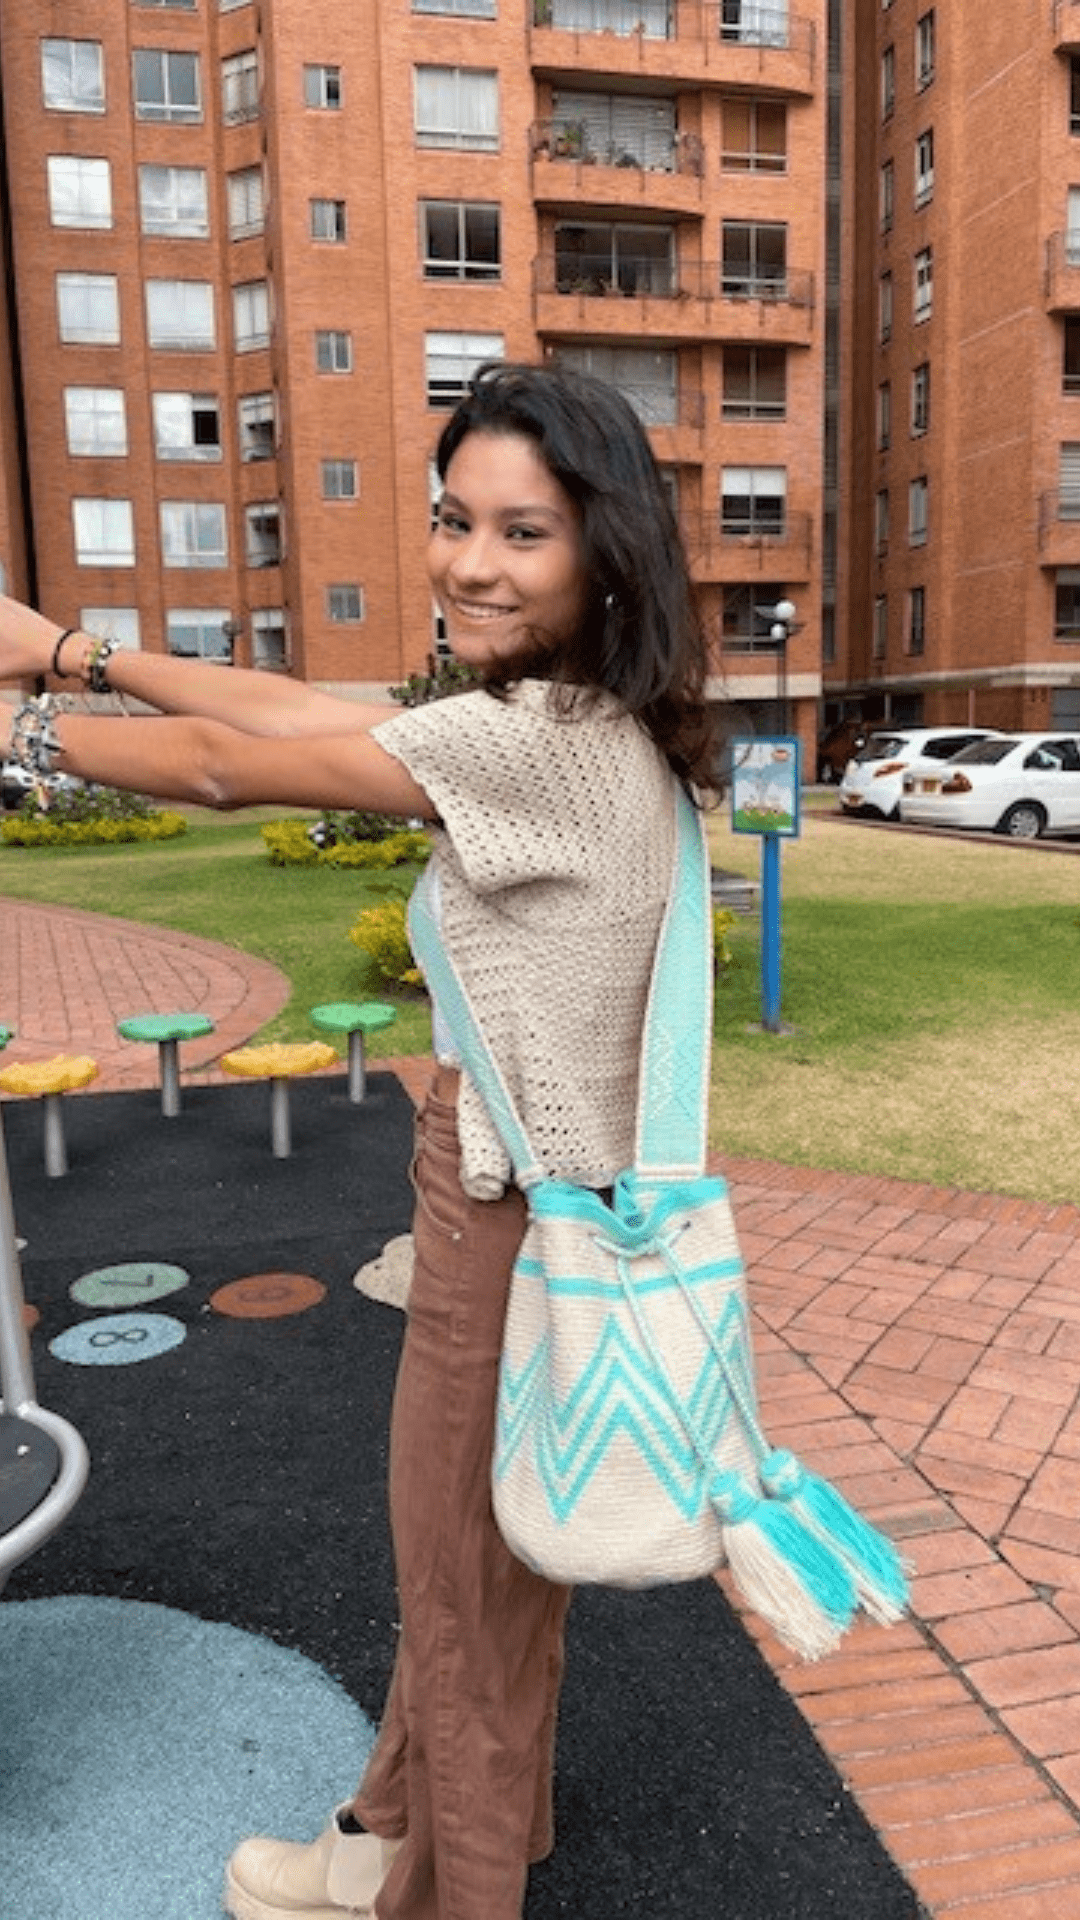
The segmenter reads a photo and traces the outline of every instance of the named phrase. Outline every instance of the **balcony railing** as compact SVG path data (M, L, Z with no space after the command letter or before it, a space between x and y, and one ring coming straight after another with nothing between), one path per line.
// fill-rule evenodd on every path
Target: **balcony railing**
M1065 526L1078 529L1076 534L1067 536L1071 550L1080 558L1080 486L1054 489L1044 492L1038 498L1038 523L1039 545L1044 546L1056 527Z
M704 145L697 135L674 133L667 135L646 127L639 136L632 133L613 142L598 142L590 136L586 124L580 120L563 118L537 122L530 130L531 151L533 158L590 167L596 166L702 177L704 172Z
M1065 311L1080 310L1080 231L1070 228L1050 234L1046 242L1045 286L1047 307L1051 311Z
M534 259L534 291L538 294L589 297L617 297L672 301L723 301L743 305L749 302L809 309L814 305L814 276L806 270L763 273L719 262L666 263L652 258L639 259L629 256L598 264L587 258L545 254Z
M740 49L795 55L812 66L816 52L816 23L810 18L792 13L784 0L698 0L698 5L676 4L676 0L531 0L531 27L570 35L579 40L600 34L642 42L668 41L700 47L710 61L709 48Z
M680 526L693 572L714 571L731 580L750 571L759 575L766 566L772 572L782 557L786 574L804 576L809 566L814 522L810 512L792 509L786 500L760 502L747 513L741 510L680 516Z

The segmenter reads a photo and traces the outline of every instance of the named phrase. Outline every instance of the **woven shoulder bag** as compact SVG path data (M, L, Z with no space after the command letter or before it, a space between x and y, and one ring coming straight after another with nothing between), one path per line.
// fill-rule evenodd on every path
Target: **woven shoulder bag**
M412 945L464 1064L485 1101L527 1200L528 1223L512 1277L503 1343L492 1479L495 1518L512 1553L553 1582L641 1586L705 1577L726 1562L744 1598L792 1648L812 1659L832 1649L861 1606L885 1623L899 1618L908 1599L903 1565L892 1543L868 1525L827 1482L809 1473L789 1451L771 1449L759 1423L746 1285L726 1183L704 1172L712 1002L711 898L701 813L678 789L676 870L654 962L642 1048L634 1165L617 1176L611 1196L544 1175L443 940L424 880L409 909Z

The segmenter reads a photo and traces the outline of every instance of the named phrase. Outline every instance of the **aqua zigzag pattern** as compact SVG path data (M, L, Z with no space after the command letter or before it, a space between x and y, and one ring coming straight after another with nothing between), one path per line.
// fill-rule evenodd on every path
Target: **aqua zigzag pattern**
M724 1369L736 1375L748 1403L753 1404L754 1391L748 1327L741 1299L735 1294L726 1301L712 1331L720 1354L707 1350L683 1415L667 1381L613 1314L605 1316L595 1350L568 1394L560 1402L551 1373L552 1341L546 1334L517 1372L504 1349L502 1358L494 1471L496 1482L505 1478L524 1443L534 1442L536 1471L554 1518L563 1523L572 1515L614 1443L624 1436L634 1445L681 1515L690 1522L701 1517L710 1492L698 1449L687 1439L687 1414L691 1431L705 1440L718 1469L742 1459L745 1454L732 1448L731 1429L739 1430L739 1417Z

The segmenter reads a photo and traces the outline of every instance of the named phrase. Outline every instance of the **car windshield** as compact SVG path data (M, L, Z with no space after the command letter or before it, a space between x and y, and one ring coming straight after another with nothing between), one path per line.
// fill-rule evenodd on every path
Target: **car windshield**
M1017 746L1018 742L1014 738L1002 737L991 737L974 742L963 748L953 758L950 764L977 764L992 765L998 763Z
M907 736L891 733L877 733L870 736L864 745L854 756L856 763L861 764L892 758L906 749L909 743Z

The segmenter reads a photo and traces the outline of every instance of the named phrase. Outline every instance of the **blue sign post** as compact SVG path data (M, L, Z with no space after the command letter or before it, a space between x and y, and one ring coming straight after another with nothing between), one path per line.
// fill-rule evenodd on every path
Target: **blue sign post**
M781 1032L781 880L780 839L798 836L800 829L799 741L792 736L771 737L733 741L732 776L732 827L735 832L760 834L762 841L762 928L761 947L762 1027L768 1032Z

